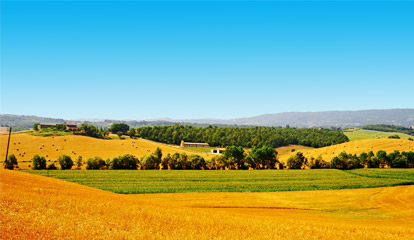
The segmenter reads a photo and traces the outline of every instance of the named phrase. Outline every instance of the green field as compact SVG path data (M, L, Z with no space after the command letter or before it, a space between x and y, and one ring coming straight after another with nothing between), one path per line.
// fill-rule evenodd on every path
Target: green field
M414 136L409 135L401 133L395 132L384 132L368 130L356 130L358 131L348 132L344 132L344 134L348 137L350 141L367 139L386 138L387 138L392 135L399 135L401 139L406 139L410 138L414 139Z
M187 192L258 192L281 191L312 190L344 189L351 188L363 188L387 186L414 184L414 169L371 169L367 170L363 169L345 171L330 169L317 169L313 170L284 170L226 171L176 170L170 171L148 170L143 171L131 170L113 170L63 171L57 170L53 171L26 171L31 173L58 178L64 180L96 188L118 193L154 193Z

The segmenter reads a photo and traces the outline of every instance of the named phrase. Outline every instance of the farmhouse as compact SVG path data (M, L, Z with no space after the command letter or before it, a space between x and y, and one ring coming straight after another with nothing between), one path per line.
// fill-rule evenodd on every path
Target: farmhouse
M48 128L55 126L57 125L55 124L45 124L39 123L38 126L38 130L40 130Z
M77 130L78 129L76 124L71 124L65 123L66 129L67 130Z
M64 123L62 124L47 124L39 123L38 126L38 130L40 130L52 127L59 126L65 126L65 130L77 130L77 125L75 124Z
M213 154L222 154L225 150L225 148L215 148L217 149L212 149L211 152Z
M188 142L184 142L182 139L181 144L180 146L183 147L209 147L209 144L207 143L198 143Z

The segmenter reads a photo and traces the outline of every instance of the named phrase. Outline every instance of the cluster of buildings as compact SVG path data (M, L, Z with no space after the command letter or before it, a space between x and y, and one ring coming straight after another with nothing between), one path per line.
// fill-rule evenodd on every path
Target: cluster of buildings
M59 124L47 124L39 123L38 126L38 130L46 129L47 128L61 126L65 126L65 130L73 131L78 129L76 124L65 123Z
M206 148L210 147L208 143L198 143L188 142L184 142L182 139L180 146L183 147L204 147ZM222 154L225 150L225 148L213 148L215 149L211 149L211 153L214 154Z

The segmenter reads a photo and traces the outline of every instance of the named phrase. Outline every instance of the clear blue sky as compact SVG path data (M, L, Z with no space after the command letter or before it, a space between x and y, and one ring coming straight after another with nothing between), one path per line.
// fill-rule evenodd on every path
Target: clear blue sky
M220 1L200 2L143 2L131 1L123 2L97 1L39 2L1 1L1 113L33 115L70 119L81 118L142 119L169 117L177 119L190 118L232 118L291 111L356 110L365 109L414 108L414 2L358 1L284 2L278 1L254 2Z

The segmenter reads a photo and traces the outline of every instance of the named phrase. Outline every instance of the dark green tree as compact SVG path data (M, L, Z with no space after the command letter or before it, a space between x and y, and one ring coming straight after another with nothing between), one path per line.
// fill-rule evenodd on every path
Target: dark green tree
M116 133L121 132L126 135L127 134L129 129L129 125L128 125L124 123L113 123L110 128L109 130L113 133L115 134Z
M5 169L8 169L13 170L15 165L17 165L18 164L17 159L14 154L10 154L7 158L6 161L4 161L3 165Z
M58 159L58 163L60 164L61 168L61 170L71 169L73 165L73 162L70 156L66 155L60 155Z
M41 156L40 156L37 154L35 154L32 159L32 163L31 168L34 170L39 170L46 169L46 161L45 157Z
M157 147L153 154L157 156L159 158L157 159L162 159L162 150L158 147Z

